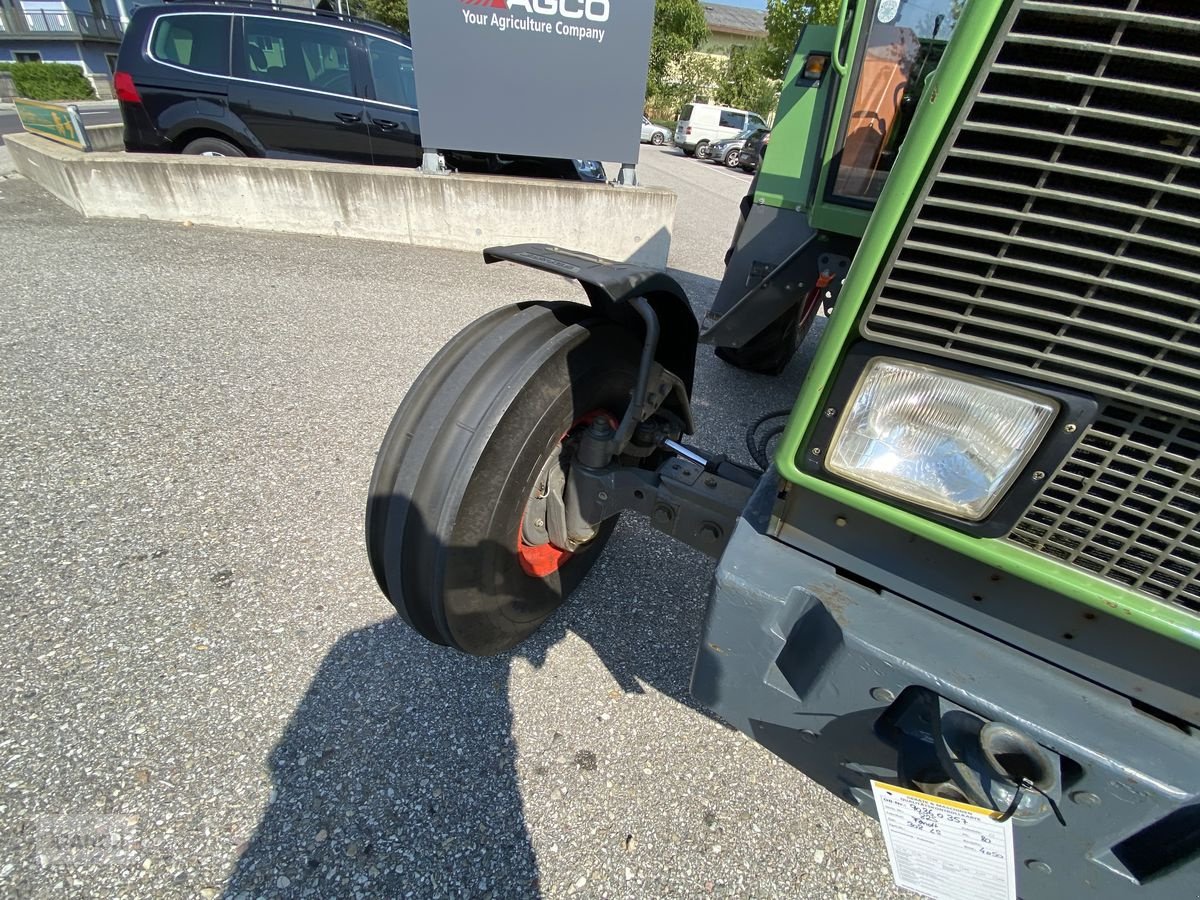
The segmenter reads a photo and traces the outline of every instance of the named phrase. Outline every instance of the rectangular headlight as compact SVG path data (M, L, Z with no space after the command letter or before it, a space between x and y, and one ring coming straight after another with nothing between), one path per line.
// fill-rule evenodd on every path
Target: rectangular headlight
M830 444L825 468L843 478L964 520L979 521L989 514L1038 447L1058 412L1058 402L1022 389L910 361L877 356L867 364L851 396Z

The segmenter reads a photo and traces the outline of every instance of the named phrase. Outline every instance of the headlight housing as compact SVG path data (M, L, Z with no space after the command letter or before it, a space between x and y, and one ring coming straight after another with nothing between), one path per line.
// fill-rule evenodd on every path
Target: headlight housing
M966 521L980 521L993 510L1045 437L1060 408L1057 401L1011 385L994 382L916 362L880 356L868 361L848 401L830 444L825 466L831 474Z

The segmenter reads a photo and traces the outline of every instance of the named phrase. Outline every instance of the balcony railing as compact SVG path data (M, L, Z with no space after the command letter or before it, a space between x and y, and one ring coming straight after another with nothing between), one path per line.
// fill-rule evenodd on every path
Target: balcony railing
M51 11L2 9L0 13L0 30L6 37L59 38L69 37L121 41L123 30L118 19L106 16L99 16L71 11Z

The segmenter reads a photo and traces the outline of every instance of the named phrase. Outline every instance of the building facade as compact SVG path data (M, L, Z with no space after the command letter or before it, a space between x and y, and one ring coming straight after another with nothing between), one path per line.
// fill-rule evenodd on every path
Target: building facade
M111 80L123 31L122 10L117 0L0 0L0 62L33 62L77 64L92 83L100 99L112 98Z
M709 36L705 44L701 46L700 52L728 58L735 47L747 47L764 40L767 36L764 12L757 10L720 4L704 3L703 5Z

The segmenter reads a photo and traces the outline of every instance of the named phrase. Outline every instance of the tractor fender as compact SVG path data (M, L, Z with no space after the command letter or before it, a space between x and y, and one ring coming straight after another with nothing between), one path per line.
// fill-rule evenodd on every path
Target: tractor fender
M692 389L699 332L698 323L685 292L675 279L665 273L633 264L618 262L545 244L529 243L488 248L483 251L485 263L508 261L560 275L578 281L584 289L590 304L598 313L640 333L644 328L642 321L630 304L634 298L643 297L650 303L659 321L661 331L655 356L656 361L682 381L690 398Z

